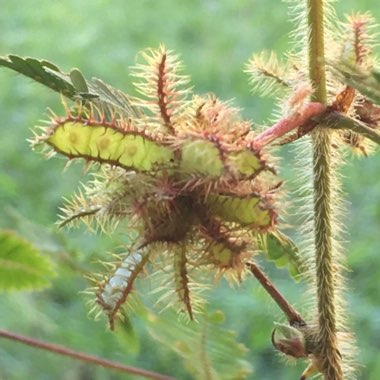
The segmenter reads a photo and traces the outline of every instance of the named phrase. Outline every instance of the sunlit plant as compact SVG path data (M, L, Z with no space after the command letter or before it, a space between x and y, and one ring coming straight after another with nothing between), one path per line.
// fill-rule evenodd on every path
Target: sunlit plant
M152 271L171 278L161 279L160 288L168 295L165 304L178 300L191 319L203 304L198 295L202 289L202 276L215 272L216 277L223 275L240 282L246 270L245 264L258 251L267 233L277 237L277 216L275 197L281 184L266 152L258 146L250 123L241 119L237 109L211 95L201 96L193 95L187 86L189 79L180 72L181 64L171 51L161 47L155 50L147 50L140 55L143 60L130 70L141 98L123 96L120 108L104 102L77 100L70 109L67 105L64 117L52 115L47 127L41 127L32 145L43 145L49 148L48 156L58 153L67 156L70 160L79 158L102 166L88 185L69 202L63 210L61 225L74 225L79 219L96 228L112 230L122 221L128 221L126 231L131 237L131 247L119 259L109 276L96 284L96 302L107 312L112 328L117 311L125 304L137 278ZM97 80L96 85L113 90Z
M27 76L60 93L70 101L63 100L64 114L60 116L52 112L45 125L36 127L32 145L50 157L57 154L67 157L70 162L79 159L85 161L93 176L62 209L60 226L74 226L83 221L91 230L113 232L118 228L128 235L129 243L124 253L112 256L108 274L93 277L95 309L105 311L112 329L117 317L132 309L137 280L154 279L153 291L161 308L176 305L180 313L192 320L204 312L204 293L209 283L224 276L231 282L241 282L247 273L252 273L284 312L290 325L276 323L272 336L273 347L290 357L310 360L301 380L319 372L327 379L353 378L350 334L345 322L341 290L341 195L339 169L346 146L366 157L379 142L380 102L379 73L376 69L371 44L372 18L367 14L351 15L342 25L335 22L329 0L295 1L299 24L295 32L297 47L282 61L273 53L261 53L253 56L246 67L255 90L280 99L281 114L277 123L262 131L240 116L239 109L211 94L195 95L178 57L163 46L143 51L130 71L138 96L130 96L98 79L86 80L77 68L66 74L49 62L11 55L0 60L0 64ZM300 176L304 181L302 199L304 220L300 235L302 260L295 245L281 230L285 212L281 197L283 184L277 173L276 162L270 152L270 146L287 144L300 139L294 146L304 168ZM281 265L286 264L291 274L308 282L316 300L316 308L305 318L292 308L255 263L255 256L261 253Z

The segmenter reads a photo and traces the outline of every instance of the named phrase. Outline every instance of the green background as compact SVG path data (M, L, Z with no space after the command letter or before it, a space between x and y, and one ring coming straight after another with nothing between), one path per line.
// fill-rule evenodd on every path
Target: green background
M127 92L132 89L128 71L138 50L163 44L181 55L196 91L200 93L214 92L222 99L235 99L235 104L244 108L243 115L262 125L270 117L272 102L252 95L243 67L252 53L264 49L284 52L289 46L288 34L293 26L289 21L287 5L279 0L159 0L77 0L55 1L35 0L15 2L0 0L0 55L17 54L50 60L66 71L75 65L88 77L96 76ZM97 323L87 316L86 298L79 293L89 285L80 273L100 269L93 261L122 242L122 235L103 237L88 235L84 230L57 232L54 224L63 197L70 197L83 175L82 165L75 165L63 174L64 160L56 159L46 162L43 157L32 152L26 140L32 136L29 129L46 117L47 107L60 111L59 97L42 87L6 70L0 70L0 111L2 135L0 141L0 227L15 229L44 249L55 261L58 274L51 288L39 293L0 293L0 327L67 345L112 359L186 378L180 363L173 354L150 338L139 320L124 334L113 334L106 330L104 319ZM359 344L360 379L373 380L380 378L380 299L379 295L380 187L380 156L376 154L367 159L350 158L344 169L344 189L347 194L346 247L348 314ZM234 329L250 350L247 357L254 367L253 379L293 379L298 377L304 365L286 366L274 351L269 340L273 321L282 321L281 314L255 282L248 280L241 288L230 289L223 283L210 299L214 307L222 309L227 315L226 326ZM134 379L138 377L123 376L24 347L12 342L0 341L0 380L47 379ZM296 306L302 309L304 287L288 279L288 273L268 264L267 269L276 283ZM337 4L338 13L369 10L380 20L380 8L377 0L347 0ZM293 174L294 155L286 150L282 177L291 178Z

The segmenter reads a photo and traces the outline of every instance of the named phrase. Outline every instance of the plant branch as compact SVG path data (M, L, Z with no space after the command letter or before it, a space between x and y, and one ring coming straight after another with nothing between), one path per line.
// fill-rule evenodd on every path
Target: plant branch
M325 61L324 32L324 4L325 0L307 0L309 36L309 74L314 90L311 101L320 102L326 104L327 100L326 80Z
M145 370L125 365L81 352L75 351L60 345L45 342L10 332L0 329L0 337L18 342L27 345L65 356L88 363L99 365L106 368L136 375L155 380L176 380L173 378L168 376Z
M296 311L278 290L268 277L255 263L251 262L247 262L247 266L251 272L260 283L270 296L276 303L283 312L287 318L290 325L292 326L296 325L305 327L306 323L299 313Z
M336 112L332 112L323 117L321 121L322 125L334 129L340 129L349 130L353 132L357 133L367 138L380 145L380 134L373 129L369 127L364 123L358 120L353 119L340 113Z
M299 110L293 113L288 117L282 119L272 126L260 134L252 141L251 145L253 149L259 150L273 141L294 129L298 128L305 124L313 118L322 115L326 111L326 107L324 104L317 102L311 102L306 104Z
M316 272L318 315L318 341L322 372L325 380L343 380L342 361L338 350L336 312L336 269L337 265L333 252L333 245L334 241L332 230L333 211L332 194L332 170L331 131L325 128L317 128L312 132L313 154L314 201L314 228ZM327 104L324 35L325 0L307 0L309 36L309 74L314 90L311 101Z

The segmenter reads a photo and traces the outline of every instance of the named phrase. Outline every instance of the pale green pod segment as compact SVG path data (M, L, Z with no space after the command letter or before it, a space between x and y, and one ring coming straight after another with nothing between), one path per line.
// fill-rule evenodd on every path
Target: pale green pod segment
M181 151L180 169L187 174L198 174L206 176L218 177L222 175L224 168L224 164L222 159L220 150L213 142L203 139L195 139L186 141L182 144Z
M268 227L272 224L272 211L269 209L262 208L261 197L258 195L253 195L242 197L231 195L209 195L205 202L207 207L225 220L231 222L235 222L245 226Z
M229 153L226 158L226 163L232 172L240 176L252 177L260 171L264 166L264 164L256 154L256 153L249 149L245 149L238 151Z
M235 254L232 250L222 243L214 243L209 247L209 251L212 253L213 259L213 263L221 267L230 267L233 261L233 258Z
M58 152L71 158L83 158L139 171L148 171L159 165L164 165L168 166L174 158L174 153L170 148L150 140L146 137L135 132L125 132L106 125L96 124L87 125L82 122L76 121L69 121L58 125L54 128L53 133L44 141Z

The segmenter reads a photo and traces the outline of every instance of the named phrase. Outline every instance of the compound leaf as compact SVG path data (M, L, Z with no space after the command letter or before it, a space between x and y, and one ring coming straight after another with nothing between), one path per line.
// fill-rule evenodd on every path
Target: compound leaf
M78 68L74 68L70 71L69 75L72 83L77 91L81 93L88 93L89 91L86 80Z
M116 107L121 110L126 114L130 114L132 110L131 102L129 97L121 91L117 90L97 79L88 82L78 68L73 68L69 74L63 72L55 65L48 61L25 57L21 57L14 55L10 55L6 57L0 57L0 66L6 67L34 80L35 81L71 99L81 99L84 101L96 101L97 104L106 110L111 110Z
M293 277L297 277L301 272L301 262L298 248L292 240L284 234L279 231L274 232L263 235L260 236L260 247L265 253L269 260L274 261L278 267L288 266L289 271Z
M143 114L140 109L132 105L132 100L127 94L120 90L115 88L101 80L97 78L93 78L88 84L90 91L98 95L100 99L100 104L105 103L109 105L111 109L117 109L119 113L128 116L130 115L135 118L140 118Z
M55 91L59 92L68 97L73 99L77 92L74 86L71 82L69 76L60 71L58 67L48 61L31 58L24 58L14 55L10 55L7 57L0 57L0 66L8 67L8 68L28 77L44 85Z

